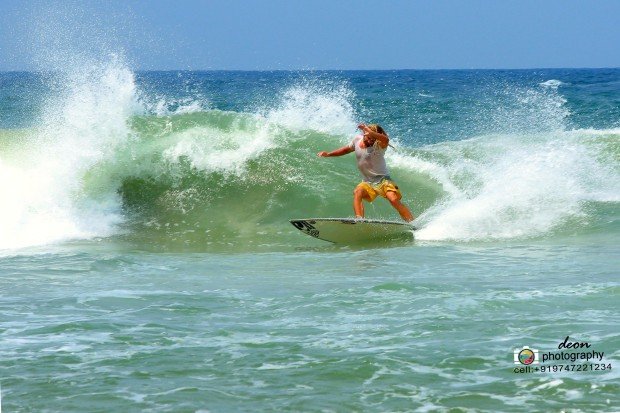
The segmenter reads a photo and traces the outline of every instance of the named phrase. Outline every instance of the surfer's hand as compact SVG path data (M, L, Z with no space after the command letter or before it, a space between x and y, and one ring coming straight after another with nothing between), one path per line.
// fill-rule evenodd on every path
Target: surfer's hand
M317 154L320 157L329 157L329 156L328 152L324 151L322 151Z
M366 131L367 127L368 128L364 123L360 123L357 127L359 129L363 131Z

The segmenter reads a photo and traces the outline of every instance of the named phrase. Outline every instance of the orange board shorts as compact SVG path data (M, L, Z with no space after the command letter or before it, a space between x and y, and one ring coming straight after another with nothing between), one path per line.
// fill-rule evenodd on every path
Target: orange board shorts
M374 184L364 181L357 185L356 189L361 188L365 190L369 197L369 202L372 202L378 195L384 198L388 198L386 197L387 192L395 192L399 201L403 197L397 185L393 181L386 179L377 184Z

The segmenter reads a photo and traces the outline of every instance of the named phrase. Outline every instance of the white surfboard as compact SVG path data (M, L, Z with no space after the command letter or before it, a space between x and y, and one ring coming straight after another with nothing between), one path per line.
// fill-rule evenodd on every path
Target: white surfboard
M385 241L401 239L413 239L413 232L416 228L409 223L392 221L364 219L342 218L311 218L307 219L302 219L290 220L291 224L304 233L313 237L327 241L340 244L350 244Z

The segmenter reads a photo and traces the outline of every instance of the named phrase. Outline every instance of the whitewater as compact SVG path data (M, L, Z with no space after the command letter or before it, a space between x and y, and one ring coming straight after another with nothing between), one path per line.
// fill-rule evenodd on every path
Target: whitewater
M253 250L256 243L277 250L300 242L292 230L281 225L289 218L304 216L351 216L350 193L358 178L347 159L326 162L313 156L318 149L343 146L354 136L356 121L367 119L384 123L399 149L389 152L388 161L419 221L418 240L490 241L556 236L597 227L607 218L608 206L618 202L618 130L612 118L603 128L571 124L571 109L556 80L539 82L540 75L532 74L530 85L507 74L479 73L490 82L461 96L460 106L452 108L444 100L453 98L455 83L464 73L422 72L427 84L408 86L416 72L396 72L390 82L403 84L366 107L367 96L381 91L374 83L355 88L355 73L230 73L236 90L223 92L241 97L216 107L212 82L225 74L201 73L145 73L136 75L114 57L109 62L59 74L51 80L56 90L42 94L35 121L23 128L9 111L1 131L0 175L8 185L3 185L0 248L11 249L84 239L137 239L150 245L204 250L207 245L233 244L233 250ZM457 122L439 122L429 131L429 119L444 107ZM393 215L378 202L371 214L384 219ZM373 81L382 81L386 73L365 73ZM175 90L169 83L177 81L191 90ZM433 86L434 98L419 95ZM28 75L14 76L15 84Z

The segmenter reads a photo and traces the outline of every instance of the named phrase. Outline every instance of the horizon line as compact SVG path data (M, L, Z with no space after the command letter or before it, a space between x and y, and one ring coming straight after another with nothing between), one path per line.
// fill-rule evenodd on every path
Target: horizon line
M620 69L620 66L612 66L590 67L584 66L582 67L542 67L520 68L494 68L490 67L476 68L409 68L353 69L314 69L310 68L282 69L192 69L183 68L149 69L141 68L133 69L129 69L136 72L384 72L407 71L515 71L538 70L613 70ZM30 69L0 69L0 73L32 73L55 72L61 70L53 69L48 70Z

